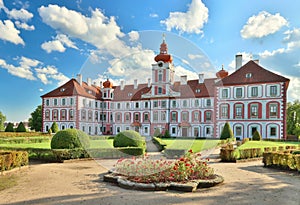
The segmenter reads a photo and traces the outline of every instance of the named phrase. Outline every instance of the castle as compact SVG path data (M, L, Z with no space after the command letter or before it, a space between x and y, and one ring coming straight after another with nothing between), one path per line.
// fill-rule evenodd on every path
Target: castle
M174 76L176 71L173 64L172 56L168 52L167 45L164 38L160 48L160 53L154 58L155 62L152 66L152 80L149 78L147 83L139 84L136 79L132 85L125 85L123 80L119 86L115 86L108 80L97 85L89 77L85 83L80 74L63 85L42 96L43 131L46 132L50 129L53 122L57 122L60 129L77 128L91 135L116 134L125 130L134 130L145 136L152 136L157 128L164 133L167 129L172 137L195 137L218 138L225 123L229 122L235 136L241 139L251 136L257 130L263 138L274 139L286 138L286 111L287 91L289 83L289 79L269 71L260 66L258 61L251 60L242 66L242 55L236 55L236 71L229 75L227 71L223 69L216 73L216 78L205 79L203 74L199 74L199 79L187 80L187 76L181 76L180 81L175 81Z

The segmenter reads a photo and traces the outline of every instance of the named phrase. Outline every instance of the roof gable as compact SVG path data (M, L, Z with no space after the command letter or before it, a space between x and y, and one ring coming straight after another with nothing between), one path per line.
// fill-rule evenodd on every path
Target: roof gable
M283 82L287 82L290 80L289 79L274 73L270 71L265 69L258 64L252 60L251 60L233 73L223 79L216 84L219 85L234 85L251 84L262 83Z

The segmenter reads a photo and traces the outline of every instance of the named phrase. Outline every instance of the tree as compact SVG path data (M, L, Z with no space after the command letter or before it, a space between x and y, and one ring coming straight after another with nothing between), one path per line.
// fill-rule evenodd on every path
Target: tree
M42 107L40 104L35 110L35 111L31 113L31 117L29 119L29 125L31 130L40 131L41 131L42 127Z
M4 128L4 123L6 120L6 116L3 114L2 113L0 110L0 131L3 131L5 127Z
M255 141L260 141L262 138L259 132L257 130L253 133L252 140Z
M13 123L9 122L6 127L5 130L5 132L14 132L14 127Z
M293 135L297 133L294 132L297 124L300 124L300 104L299 100L297 100L292 103L290 101L287 105L287 114L286 112L287 120L287 134Z
M228 122L226 122L223 129L221 133L220 139L224 140L230 138L234 138L233 132Z
M18 125L18 126L16 130L16 132L26 132L26 129L23 123L24 122L20 122Z
M51 129L53 133L57 133L59 130L59 128L56 122L53 122L52 127L51 125Z

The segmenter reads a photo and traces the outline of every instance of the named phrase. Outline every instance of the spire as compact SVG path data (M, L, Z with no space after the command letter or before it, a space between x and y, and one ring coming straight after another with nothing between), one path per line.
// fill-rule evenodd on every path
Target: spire
M163 41L161 45L160 46L160 53L163 54L167 54L167 49L168 51L167 45L165 41L165 34L163 33L162 37L163 35Z
M163 39L163 40L160 46L160 54L159 54L153 59L157 62L160 61L172 63L173 60L171 55L168 54L168 49L165 39L165 34L162 35Z

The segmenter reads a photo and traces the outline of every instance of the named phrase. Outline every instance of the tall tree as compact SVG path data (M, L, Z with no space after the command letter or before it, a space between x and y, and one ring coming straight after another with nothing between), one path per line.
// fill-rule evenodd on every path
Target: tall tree
M31 117L29 119L29 125L31 130L40 131L41 131L42 127L42 107L40 104L35 110L35 111L31 113Z
M59 128L56 122L53 122L52 127L51 125L51 130L53 133L57 133L59 130Z
M26 129L23 123L24 122L20 122L18 125L17 129L16 127L16 132L26 132Z
M287 133L292 135L296 134L295 131L295 130L300 123L300 104L299 100L297 100L292 103L290 101L287 106Z
M2 113L0 110L0 131L4 131L5 127L4 128L4 123L6 120L6 116L3 114Z

